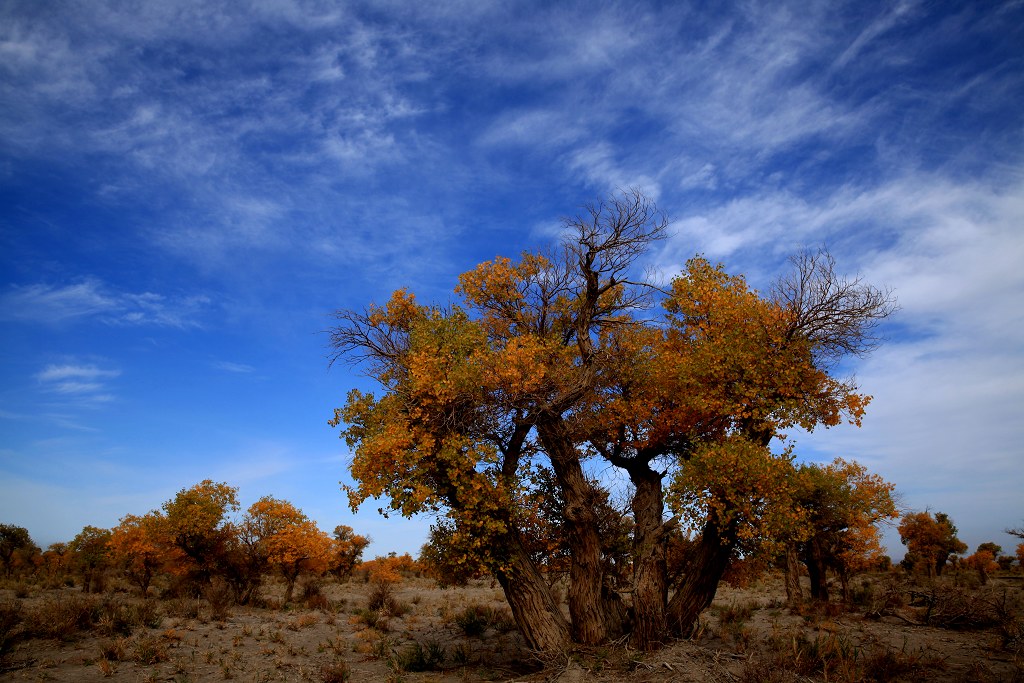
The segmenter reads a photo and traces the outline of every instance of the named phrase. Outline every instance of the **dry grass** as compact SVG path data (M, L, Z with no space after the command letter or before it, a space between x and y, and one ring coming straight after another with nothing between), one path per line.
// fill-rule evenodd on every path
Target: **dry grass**
M77 589L9 586L0 591L0 679L61 680L231 680L398 681L444 683L474 680L550 681L562 671L596 681L734 680L739 681L1024 681L1021 642L1022 590L1020 584L996 577L985 587L958 586L954 580L919 586L896 575L862 578L854 587L854 606L810 604L797 614L784 607L781 580L754 581L742 588L724 585L694 640L679 642L653 653L635 653L621 644L587 648L544 660L549 669L538 671L540 660L524 646L499 588L483 580L463 589L440 590L429 579L409 578L397 584L323 582L307 584L293 603L284 606L282 583L267 583L257 604L238 607L210 588L201 597L139 598L122 591L85 595Z

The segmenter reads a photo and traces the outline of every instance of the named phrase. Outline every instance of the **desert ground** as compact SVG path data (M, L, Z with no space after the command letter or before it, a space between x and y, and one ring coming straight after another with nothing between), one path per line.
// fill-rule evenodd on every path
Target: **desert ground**
M85 594L76 586L46 587L9 579L0 590L0 681L290 681L353 682L556 681L560 682L765 681L1024 681L1022 574L995 575L982 587L973 574L958 574L930 582L895 572L855 578L850 603L786 608L782 578L772 573L744 586L723 584L692 637L651 652L637 652L621 642L544 657L528 650L518 633L499 587L484 579L462 588L440 589L432 579L411 576L385 589L358 579L313 583L288 605L282 605L283 585L266 584L258 606L234 606L216 586L202 598L145 598L113 580L101 594Z

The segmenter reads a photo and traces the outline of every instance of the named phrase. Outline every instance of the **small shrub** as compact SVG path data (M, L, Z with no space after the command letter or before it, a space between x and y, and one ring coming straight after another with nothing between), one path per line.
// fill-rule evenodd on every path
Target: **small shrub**
M233 596L231 588L225 581L215 581L204 589L204 595L210 607L211 614L211 618L216 621L221 622L226 621L230 616L229 608L233 603Z
M396 668L403 671L412 672L439 671L443 669L446 656L444 647L433 641L427 641L425 645L418 642L414 642L394 656L393 662Z
M367 610L356 610L349 622L353 624L363 624L369 628L385 632L390 631L388 617L380 612L366 609Z
M453 646L451 656L452 661L455 666L466 666L470 661L470 653L464 643L458 643Z
M488 628L492 628L501 633L509 633L517 628L510 611L506 609L492 607L488 605L473 604L466 607L461 611L454 614L451 619L463 632L468 637L474 637L482 635Z
M100 659L96 664L104 678L111 678L115 672L116 674L116 668L108 659Z
M371 644L371 653L375 658L382 659L386 659L391 656L394 643L394 641L389 637L382 635Z
M154 636L145 636L137 640L135 646L132 659L140 664L147 665L157 664L168 660L167 644L164 639Z
M124 660L128 651L129 639L124 637L118 637L109 640L100 646L100 655L102 660L115 662Z
M25 637L52 638L63 640L69 640L79 632L90 628L97 622L100 615L100 601L92 596L76 594L58 594L57 598L40 603L24 615Z
M864 679L884 683L892 681L902 680L906 677L915 675L920 678L936 671L942 671L945 667L945 661L935 656L929 656L922 652L914 653L907 653L905 647L900 650L894 650L890 648L877 648L864 656L860 673Z
M375 582L371 591L368 601L368 607L372 610L381 612L387 615L394 615L398 610L398 603L393 594L393 589L391 584L386 582Z
M460 612L455 614L454 619L455 624L460 628L467 637L474 637L482 635L487 627L488 621L486 613L486 608L478 605L470 605Z
M159 628L163 620L163 616L160 612L156 603L150 599L146 599L141 602L134 603L132 608L137 624L149 628Z
M194 619L198 618L200 610L200 603L196 598L178 597L165 601L163 607L164 611L168 616L186 619Z
M7 654L22 634L20 627L23 620L24 611L20 603L13 601L0 602L0 661Z
M720 624L724 626L730 624L743 624L752 617L755 607L753 604L740 605L735 602L729 605L719 608L718 615Z
M351 671L347 663L343 660L338 660L334 662L322 665L319 672L320 676L320 680L324 683L347 683L350 679L351 675Z
M305 614L298 617L287 625L288 630L298 631L315 624L319 621L316 615L309 614Z
M105 635L114 636L120 635L125 636L131 635L138 623L128 606L119 600L108 599L102 604L97 622L98 629Z
M305 584L303 589L302 600L306 607L310 609L317 609L327 611L331 609L331 604L329 599L322 593L322 582L319 580L311 580Z

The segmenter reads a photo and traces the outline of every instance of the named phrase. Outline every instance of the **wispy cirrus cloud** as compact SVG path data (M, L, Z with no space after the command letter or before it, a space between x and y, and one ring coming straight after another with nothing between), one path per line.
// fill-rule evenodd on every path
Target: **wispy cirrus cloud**
M79 282L66 285L45 284L11 285L0 296L0 320L54 324L59 324L94 318L111 325L143 325L178 328L199 327L201 314L209 305L210 299L203 295L169 297L152 292L130 293L117 291L97 279L89 278Z
M250 374L256 371L253 366L246 364L227 361L218 361L213 364L216 369L217 369L231 373L242 374Z
M112 402L115 398L109 387L109 380L119 377L121 373L120 369L102 368L94 364L65 363L65 364L49 364L36 374L35 378L44 392L59 397L59 401L82 407L95 407Z

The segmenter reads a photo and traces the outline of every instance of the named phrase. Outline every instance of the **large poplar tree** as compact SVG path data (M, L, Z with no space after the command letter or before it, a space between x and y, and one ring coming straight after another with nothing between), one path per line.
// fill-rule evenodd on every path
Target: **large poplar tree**
M408 291L396 291L385 305L338 312L331 339L335 357L361 363L382 388L379 395L352 391L333 419L353 450L351 506L381 496L391 511L406 515L432 511L445 514L445 549L449 565L483 566L497 577L526 640L537 649L557 649L571 642L597 644L628 633L636 647L651 648L689 629L711 601L730 556L774 526L785 526L787 454L774 454L769 446L782 429L859 422L869 399L831 373L837 358L866 352L873 346L872 327L894 307L888 293L837 275L831 257L821 252L795 258L794 269L766 296L750 289L745 281L700 258L691 259L667 290L656 288L636 272L638 259L666 233L667 221L640 192L632 191L588 207L582 215L565 221L565 240L553 251L492 260L461 276L457 290L463 303L444 307L421 304ZM541 494L532 475L541 465L553 474L569 561L568 621L531 555L529 502ZM611 465L631 481L632 582L624 591L609 574L599 512L609 495L593 472ZM681 520L696 532L684 570L668 576L665 547ZM664 313L651 312L658 298Z

